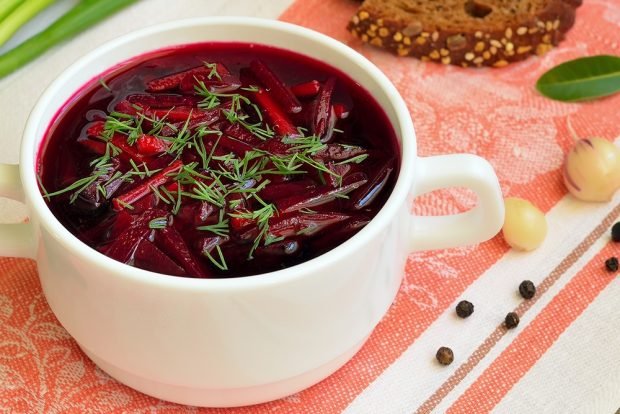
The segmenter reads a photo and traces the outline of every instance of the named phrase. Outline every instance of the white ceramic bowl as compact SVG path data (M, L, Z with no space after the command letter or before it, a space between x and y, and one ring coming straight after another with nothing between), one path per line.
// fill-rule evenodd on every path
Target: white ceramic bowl
M471 154L417 158L414 128L404 101L384 74L365 58L338 41L301 27L276 21L234 17L178 21L134 32L97 48L67 69L44 93L29 118L22 143L20 166L0 165L0 194L24 201L30 214L29 224L0 225L0 254L35 258L43 290L53 313L86 353L101 368L120 381L147 394L175 402L201 406L234 406L258 403L280 398L315 384L345 364L363 344L392 303L402 279L407 254L415 249L427 249L475 243L494 236L503 222L503 206L497 178L487 162ZM237 41L261 43L302 52L341 69L370 91L386 112L395 129L401 146L400 174L392 195L377 216L357 235L326 254L292 268L250 277L219 280L194 279L166 276L131 267L108 258L83 244L59 223L47 207L38 189L35 172L36 156L47 128L57 112L76 90L107 69L140 54L167 46L208 41ZM474 209L461 215L440 217L416 217L410 214L411 202L417 194L452 186L472 188L480 200Z

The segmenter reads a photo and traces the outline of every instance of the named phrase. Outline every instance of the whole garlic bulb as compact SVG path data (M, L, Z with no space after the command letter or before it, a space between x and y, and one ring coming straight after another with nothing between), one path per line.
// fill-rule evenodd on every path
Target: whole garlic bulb
M620 149L614 143L602 138L595 137L577 141L575 145L567 155L564 166L564 182L570 193L580 200L598 202L609 201L620 186Z

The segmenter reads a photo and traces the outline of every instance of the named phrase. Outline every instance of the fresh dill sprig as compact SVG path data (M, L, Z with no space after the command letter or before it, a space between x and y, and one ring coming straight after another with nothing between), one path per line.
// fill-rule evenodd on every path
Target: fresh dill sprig
M143 133L141 125L144 119L143 117L136 118L130 115L117 112L112 112L105 120L103 136L106 140L111 140L115 133L126 135L127 137L127 143L130 145L134 145L137 140Z
M224 217L224 210L220 210L219 214L219 218L217 223L210 225L201 226L197 227L198 230L210 232L218 236L223 237L228 236L229 232L229 219Z
M110 173L113 164L103 164L95 167L91 175L78 179L66 187L50 193L45 191L44 197L50 200L52 197L67 193L72 192L70 199L70 204L74 203L83 191L102 177Z
M253 258L254 251L259 247L260 243L267 235L269 228L269 220L278 213L275 205L271 203L267 203L256 194L251 195L262 207L253 211L234 213L229 213L230 216L235 217L248 219L256 222L259 232L253 242L253 245L249 253L248 258Z
M204 81L200 80L195 77L196 84L194 85L194 89L197 95L203 98L198 104L198 108L209 109L213 109L221 105L221 98L232 98L236 96L241 98L237 99L247 100L247 98L241 95L232 93L221 93L213 92L205 85Z
M268 246L274 243L281 241L285 239L285 237L283 236L276 237L269 233L267 233L265 237L264 244L266 246Z
M176 155L177 158L181 156L185 148L190 142L193 136L190 131L188 127L192 116L191 111L183 126L176 136L170 140L171 144L167 151L167 153Z
M253 92L257 92L260 90L258 86L254 85L251 85L247 87L241 87L240 89L244 91Z
M99 78L98 83L108 92L112 92L112 90L111 89L103 78Z
M229 270L228 269L228 268L225 258L221 249L219 245L215 245L215 249L217 252L219 257L219 261L217 260L207 251L204 252L208 259L219 269L223 271Z
M212 78L216 78L216 79L221 81L222 79L221 75L218 72L217 65L218 67L217 63L211 63L204 61L203 63L210 71L207 77L210 81Z
M194 199L205 201L209 202L217 207L222 208L225 206L225 198L228 192L225 187L221 188L217 181L213 181L212 183L208 185L201 181L196 180L192 189L192 193L186 193L184 194Z
M168 218L166 217L159 217L152 219L149 223L149 228L154 229L163 229L167 227L168 223Z
M369 154L361 154L339 162L334 163L336 164L334 165L340 165L344 164L353 163L358 164L362 162L366 159L368 158Z
M119 198L117 198L116 201L118 203L125 209L132 210L134 210L134 206L133 206L130 204L125 202Z

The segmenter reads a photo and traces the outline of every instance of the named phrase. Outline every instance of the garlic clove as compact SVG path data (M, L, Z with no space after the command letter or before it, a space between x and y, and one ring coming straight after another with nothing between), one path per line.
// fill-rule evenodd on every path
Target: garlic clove
M602 138L595 137L593 138L579 140L567 155L564 166L564 183L571 194L580 200L598 202L609 201L620 186L620 149L614 143Z
M539 247L544 240L547 234L547 225L546 218L543 212L530 202L524 199L513 197L509 197L504 200L505 206L505 218L502 230L503 236L506 242L512 247L518 250L530 251Z

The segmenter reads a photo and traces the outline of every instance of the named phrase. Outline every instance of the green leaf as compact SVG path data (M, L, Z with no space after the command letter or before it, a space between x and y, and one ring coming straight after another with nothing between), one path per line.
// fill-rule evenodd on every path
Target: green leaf
M538 79L536 87L541 94L551 99L568 102L590 100L614 94L620 90L620 57L604 55L580 58L563 63L549 70Z
M53 46L78 34L118 11L136 2L137 0L83 0L44 30L25 41L20 45L0 56L0 78L16 70L40 55ZM22 8L27 7L23 13L29 14L37 8L42 7L43 0L29 0L37 4L28 6L24 0L19 9L15 9L2 23L6 24L8 19L14 19L13 23L24 17L10 17Z

